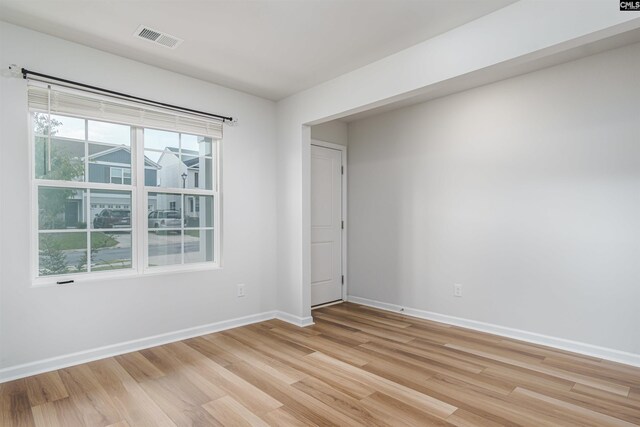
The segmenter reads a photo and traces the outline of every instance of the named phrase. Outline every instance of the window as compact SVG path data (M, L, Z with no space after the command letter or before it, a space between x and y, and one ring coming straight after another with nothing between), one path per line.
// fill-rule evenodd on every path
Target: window
M155 161L160 167L157 186L146 186L147 194L147 203L149 207L147 244L148 266L152 267L210 262L214 261L215 233L214 221L217 199L214 160L214 140L211 138L176 132L171 132L145 128L143 134L145 156ZM201 200L203 205L209 208L203 212L195 212L195 200ZM201 188L197 177L200 173L207 177Z
M36 280L93 274L138 273L161 269L192 268L193 264L218 265L219 250L217 222L219 209L217 170L218 148L221 126L194 128L204 135L145 126L132 119L142 114L112 113L119 107L105 108L104 100L99 108L91 108L92 96L74 93L73 97L83 97L83 102L69 102L67 93L29 84L29 102L32 125L32 171L35 206L34 217L34 260ZM160 122L172 126L181 122L173 118ZM143 116L158 120L152 113ZM145 200L138 210L138 200Z
M109 182L113 184L120 184L131 185L131 169L129 168L114 167L110 167L110 178Z
M32 116L34 143L34 180L38 206L37 216L38 276L44 276L126 269L132 269L131 221L129 217L117 221L93 220L99 212L98 206L105 206L106 202L121 200L131 204L132 190L121 185L110 188L104 186L105 181L97 160L119 150L129 151L131 143L129 127L117 124L100 122L76 117L48 114L34 110ZM110 138L103 137L100 143L91 140L89 130L99 126L105 135L114 135ZM130 163L130 155L121 161ZM119 131L124 127L126 132Z

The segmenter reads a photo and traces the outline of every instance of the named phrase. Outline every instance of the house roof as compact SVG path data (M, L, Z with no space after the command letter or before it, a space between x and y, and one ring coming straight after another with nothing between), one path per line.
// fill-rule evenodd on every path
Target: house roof
M192 155L197 156L200 154L199 152L194 150L182 149L182 154L185 155ZM166 147L166 151L167 150L175 154L178 154L179 150L178 148L174 147Z
M89 155L88 158L91 160L99 159L99 158L113 153L119 151L125 151L130 154L130 149L125 146L117 146L119 147L114 147L110 149ZM161 166L157 163L151 160L145 155L145 163L157 169L161 169Z
M189 168L199 168L199 158L196 157L196 158L189 159L182 162Z
M182 161L184 165L191 169L199 169L199 159L200 153L194 150L182 149L183 159L185 155L190 157ZM164 151L159 160L160 163L164 154L168 152L178 157L180 152L178 148L174 147L166 147L165 151Z

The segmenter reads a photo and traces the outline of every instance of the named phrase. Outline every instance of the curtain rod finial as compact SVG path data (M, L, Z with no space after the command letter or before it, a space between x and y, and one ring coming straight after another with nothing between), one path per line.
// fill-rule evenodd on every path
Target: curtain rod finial
M226 121L227 122L229 126L235 127L239 125L238 119L237 117L233 117Z

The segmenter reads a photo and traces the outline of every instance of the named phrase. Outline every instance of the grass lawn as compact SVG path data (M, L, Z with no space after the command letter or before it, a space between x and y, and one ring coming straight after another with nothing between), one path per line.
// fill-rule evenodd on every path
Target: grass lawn
M101 264L92 265L91 270L94 271L99 271L119 269L126 269L132 267L130 259L123 259L121 260L114 260L107 262L99 263Z
M40 238L41 240L47 237L51 239L51 242L58 250L87 249L87 237L86 233L72 233L41 234ZM107 234L99 232L92 232L91 240L93 249L111 247L117 245L118 241Z
M117 240L111 236L105 233L99 232L91 232L91 242L92 248L96 249L114 246L118 244Z

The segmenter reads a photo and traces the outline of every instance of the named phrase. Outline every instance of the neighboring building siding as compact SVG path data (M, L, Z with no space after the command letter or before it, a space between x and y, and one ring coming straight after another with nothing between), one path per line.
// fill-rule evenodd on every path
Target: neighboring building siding
M110 177L110 166L103 165L99 164L89 164L89 176L90 182L96 182L109 183ZM145 185L154 187L157 186L157 169L145 169ZM124 165L122 166L116 166L119 167L128 167L128 165Z
M145 185L154 187L157 186L157 170L155 169L145 169Z
M110 183L110 166L103 165L99 164L89 163L89 181L91 182Z
M130 153L127 149L123 148L112 152L101 155L97 155L91 159L93 160L103 162L116 163L128 166L130 167L131 161L131 157Z

